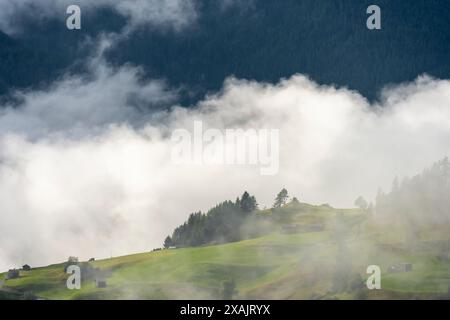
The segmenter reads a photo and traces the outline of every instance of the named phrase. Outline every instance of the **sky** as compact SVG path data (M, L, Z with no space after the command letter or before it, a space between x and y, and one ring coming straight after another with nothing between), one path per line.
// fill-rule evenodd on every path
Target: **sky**
M239 79L230 74L218 92L212 92L190 108L181 107L177 102L179 90L163 79L143 79L144 70L137 65L112 66L104 57L104 51L119 44L129 29L138 24L147 23L163 28L178 28L184 24L196 23L195 3L185 0L138 2L126 5L121 2L102 0L95 5L111 6L130 20L123 33L102 35L90 41L94 52L85 62L89 76L66 74L42 89L18 89L14 93L16 103L2 102L0 110L0 270L28 263L33 266L63 261L69 256L77 256L83 259L114 256L150 250L161 245L164 238L192 212L207 209L226 199L234 199L246 190L255 195L261 208L271 206L276 194L284 187L301 201L316 204L328 203L336 207L352 207L355 199L361 195L372 202L379 186L388 191L394 178L415 175L434 162L450 154L450 81L419 74L414 82L393 84L385 88L378 102L370 102L358 92L342 87L319 85L314 79L302 74L280 79L276 84ZM171 136L176 129L185 129L192 133L195 121L201 121L205 129L211 128L224 132L228 129L279 130L279 171L273 175L262 175L258 165L217 165L175 164L171 156L174 146ZM26 0L13 2L0 0L1 29L12 34L18 30L11 21L32 2ZM51 15L65 1L38 1L42 15ZM147 112L149 106L166 106ZM79 2L88 7L92 2Z
M86 0L44 0L40 1L26 0L18 0L14 1L4 0L0 0L0 29L7 34L12 34L23 31L21 21L19 18L24 15L28 15L28 18L41 19L56 18L64 20L67 17L63 14L69 5L77 5L89 12L95 11L103 8L107 8L111 9L128 20L128 27L133 28L137 26L145 24L163 28L167 27L177 29L195 21L196 15L195 0L164 0L166 1L152 0L119 1L111 0L98 0L94 1ZM229 3L234 0L228 0Z

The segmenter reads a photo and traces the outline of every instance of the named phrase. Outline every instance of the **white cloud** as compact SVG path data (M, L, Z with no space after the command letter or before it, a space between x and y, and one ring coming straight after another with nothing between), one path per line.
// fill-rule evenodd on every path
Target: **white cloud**
M60 81L47 91L22 93L24 104L17 108L3 110L0 118L0 270L21 263L42 264L59 261L72 254L84 258L115 255L150 249L160 245L165 236L192 211L208 208L225 199L233 199L245 190L255 195L262 205L271 205L275 195L283 186L302 201L347 206L360 194L372 199L378 186L389 187L394 176L411 175L450 153L450 82L422 77L415 82L386 91L383 105L371 105L357 93L342 89L320 86L299 74L275 85L228 79L221 93L207 98L192 109L175 108L146 118L142 125L141 114L128 103L130 95L145 103L160 99L167 101L173 95L158 82L140 82L137 70L130 67L114 70L99 63L91 80L71 78ZM224 130L228 128L280 129L280 173L275 176L261 176L257 166L174 166L170 160L171 150L170 133L177 128L191 129L195 120L202 120L204 126Z
M66 10L69 5L75 4L80 6L82 14L91 13L99 9L107 7L112 9L127 19L131 28L143 25L172 28L178 30L186 26L196 19L197 14L195 6L194 0L128 0L124 1L110 0L41 0L37 1L33 0L0 0L0 30L10 34L20 31L21 26L20 22L20 18L24 16L28 18L33 17L36 19L49 18L55 18L63 20L67 18Z
M60 132L77 136L101 129L110 124L125 121L132 123L136 123L143 120L145 110L150 110L163 104L171 103L176 97L176 92L166 88L165 83L160 80L143 81L141 68L126 66L115 69L106 65L101 58L94 58L89 65L90 71L89 77L75 76L68 76L44 90L38 91L17 91L14 97L22 103L18 106L3 106L0 110L0 136L11 132L20 133L26 133L27 137L34 139L44 136L48 133L54 134Z

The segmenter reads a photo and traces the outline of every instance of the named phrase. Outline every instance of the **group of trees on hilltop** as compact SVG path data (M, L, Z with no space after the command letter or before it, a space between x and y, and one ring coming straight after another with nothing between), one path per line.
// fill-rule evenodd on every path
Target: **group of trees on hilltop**
M224 243L228 242L239 241L244 237L241 231L241 227L252 218L255 218L255 213L259 210L256 198L246 191L234 201L225 201L217 205L211 209L205 214L201 212L190 213L187 221L175 229L171 236L167 236L164 242L164 247L168 248L173 246L178 247L199 246L204 244L218 242ZM288 202L288 192L284 188L277 196L274 204L274 208L279 208Z
M191 246L197 246L215 241L226 242L236 241L240 239L239 231L240 227L248 216L253 212L259 208L255 197L246 192L244 194L234 202L232 201L225 201L210 209L205 215L201 212L192 213L186 222L175 229L172 235L167 237L164 243L165 248L172 246L180 247Z
M421 173L411 178L404 178L400 183L397 177L393 182L391 192L385 193L379 190L376 200L375 212L380 215L387 216L397 216L402 215L412 221L449 222L450 218L449 210L450 206L450 162L447 157Z

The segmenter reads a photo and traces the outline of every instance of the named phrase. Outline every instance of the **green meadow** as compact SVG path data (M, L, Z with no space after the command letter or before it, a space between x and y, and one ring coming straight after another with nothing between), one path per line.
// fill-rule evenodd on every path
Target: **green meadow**
M315 206L304 204L297 208L288 205L274 213L270 210L262 210L258 214L268 216L277 214L269 233L259 237L231 243L174 249L167 249L90 262L92 266L108 272L106 288L97 288L93 279L84 280L80 290L68 290L65 283L69 275L64 272L64 263L37 268L27 271L20 270L20 278L5 280L0 291L0 299L36 298L45 299L224 299L224 284L232 282L233 286L231 295L232 299L447 299L450 280L450 263L448 257L449 225L431 225L422 227L419 236L413 240L409 239L407 228L400 223L380 223L375 216L359 209L335 209L328 206ZM366 288L367 270L368 265L378 265L382 270L380 290L370 290ZM403 262L412 263L412 270L407 272L388 272L389 266ZM314 230L308 227L319 224L321 228Z

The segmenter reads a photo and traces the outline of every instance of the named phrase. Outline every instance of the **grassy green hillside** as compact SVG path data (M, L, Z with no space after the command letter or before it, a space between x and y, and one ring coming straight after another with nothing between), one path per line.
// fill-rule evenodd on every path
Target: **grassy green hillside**
M236 286L233 298L252 299L361 299L446 298L450 279L450 261L447 253L450 240L449 225L424 226L413 241L409 236L408 229L400 222L381 223L375 216L358 209L334 209L328 206L313 206L302 204L298 207L287 205L276 213L270 210L260 211L260 215L276 215L270 233L262 237L231 243L191 248L169 249L120 257L92 262L94 267L109 271L106 288L96 288L93 279L83 281L81 290L67 290L66 284L67 275L64 271L64 263L20 272L20 278L5 281L0 292L0 299L35 296L46 299L222 299L224 282L233 281ZM382 272L382 290L368 290L365 286L367 265L380 265ZM412 263L414 270L404 273L387 273L388 266L402 262Z

